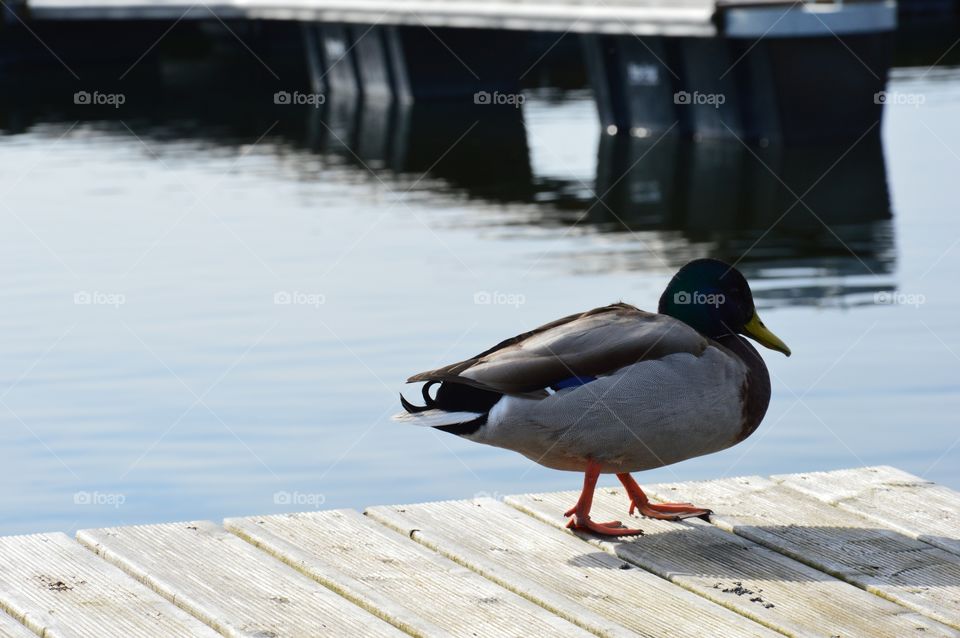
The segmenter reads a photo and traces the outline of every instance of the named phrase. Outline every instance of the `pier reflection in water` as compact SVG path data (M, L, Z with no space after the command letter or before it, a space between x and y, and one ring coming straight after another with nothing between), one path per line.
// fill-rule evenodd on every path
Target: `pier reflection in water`
M399 179L429 171L431 179L442 179L441 191L451 190L484 200L537 205L521 208L513 214L466 220L471 226L502 225L522 234L524 228L567 227L572 231L623 236L596 252L583 252L566 262L578 271L675 267L692 258L707 255L737 263L758 284L758 297L764 304L872 303L873 292L890 289L895 257L891 209L879 130L872 131L853 146L749 146L737 140L690 141L675 135L635 139L596 134L595 174L579 176L538 175L531 166L526 126L520 110L440 107L434 106L394 108L390 160L384 164ZM370 118L378 126L363 128L367 118L359 117L350 146L339 150L368 166L378 166L387 153L371 154L364 151L384 143L382 119ZM799 283L797 279L813 276L824 284Z
M316 179L330 178L322 166L352 170L353 178L387 181L391 189L427 191L436 199L466 197L483 203L530 204L487 215L486 209L458 222L474 226L497 226L514 233L559 226L570 232L608 235L611 241L599 246L587 243L574 261L561 254L550 256L576 272L676 267L692 257L709 255L737 263L756 285L759 304L852 304L871 300L874 292L890 289L895 257L891 212L879 126L852 145L752 146L737 139L692 141L672 132L646 137L607 136L598 128L579 152L591 155L592 173L560 166L545 176L532 167L526 109L576 103L583 118L596 119L589 93L544 89L527 93L525 108L456 102L417 104L362 98L357 94L335 95L318 107L275 104L266 90L245 94L229 67L198 70L192 67L167 74L163 81L130 86L123 110L65 104L63 87L38 86L7 95L2 122L11 133L41 122L85 122L126 135L127 127L156 142L193 140L207 146L234 147L250 143L264 133L277 154L301 158L285 164ZM557 129L549 134L565 136L569 131Z
M185 94L168 94L161 100L136 95L122 113L123 121L143 137L161 141L174 138L230 147L244 144L266 130L278 154L313 155L324 165L352 166L357 179L383 179L399 192L412 188L430 191L435 197L466 197L482 201L536 205L507 213L462 220L471 225L499 224L522 234L525 227L568 226L578 232L623 235L596 251L588 248L569 263L574 270L595 272L680 265L688 259L706 255L737 263L757 285L759 302L799 304L854 303L891 286L884 276L893 274L895 253L882 145L877 127L853 146L751 146L736 139L692 141L671 133L643 138L605 135L598 129L591 148L582 149L596 156L594 174L566 175L563 169L545 177L533 171L523 108L456 103L404 104L351 97L327 102L319 108L287 106L247 100L240 106L221 92L199 93L193 84ZM89 108L46 108L21 104L7 105L8 128L29 126L21 110L52 121L91 118ZM93 113L97 127L124 127L116 110L106 109ZM563 101L563 94L533 92L528 101ZM815 275L827 284L797 283L794 278ZM590 97L574 91L572 98L587 102ZM849 282L858 275L867 275L862 285ZM312 170L316 162L302 162L302 170Z

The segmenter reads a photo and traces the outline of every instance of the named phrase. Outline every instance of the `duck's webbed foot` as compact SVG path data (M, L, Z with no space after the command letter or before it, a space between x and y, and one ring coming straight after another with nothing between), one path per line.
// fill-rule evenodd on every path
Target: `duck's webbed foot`
M649 518L674 521L677 521L689 518L703 518L705 521L712 514L712 510L696 507L686 503L660 503L658 504L650 503L638 505L632 501L630 511L633 512L635 507L640 514Z
M706 520L712 514L711 510L697 507L690 503L652 503L629 473L616 474L627 492L630 502L629 512L632 516L635 510L646 517L655 519L677 521L685 519L698 517Z
M620 528L625 527L621 521L611 521L600 523L596 523L589 519L589 515L585 517L587 522L582 529L587 529L586 525L597 525L605 527ZM571 529L581 529L575 521L578 507L580 503L578 500L578 504L568 510L564 514L565 517L575 517L569 521L567 527Z
M613 536L642 535L644 532L639 529L626 528L620 521L612 521L604 523L598 523L591 520L588 516L584 518L574 515L567 524L567 528L574 530L589 531L598 535Z
M572 517L567 525L568 529L587 531L606 536L622 536L643 534L643 530L627 528L619 521L612 521L601 523L592 521L589 516L592 505L593 496L600 470L600 464L590 461L587 465L584 477L584 486L576 505L565 512L564 516Z

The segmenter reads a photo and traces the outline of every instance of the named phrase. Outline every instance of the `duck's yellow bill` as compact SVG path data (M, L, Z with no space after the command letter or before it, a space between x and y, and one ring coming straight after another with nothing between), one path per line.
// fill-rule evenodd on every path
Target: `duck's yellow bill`
M744 334L766 347L780 352L789 357L792 354L790 348L764 325L755 311L751 319L744 327Z

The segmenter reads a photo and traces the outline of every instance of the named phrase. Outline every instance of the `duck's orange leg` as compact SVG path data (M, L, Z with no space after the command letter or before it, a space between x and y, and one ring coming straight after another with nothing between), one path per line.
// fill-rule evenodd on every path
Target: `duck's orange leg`
M713 511L696 507L690 503L651 503L645 494L629 473L616 474L626 490L631 503L629 511L630 515L636 510L646 517L657 519L676 521L688 518L699 517L706 519Z
M600 535L615 536L621 536L643 534L642 530L625 528L620 521L614 521L603 523L597 523L592 521L589 516L595 489L600 473L600 464L590 460L585 471L583 490L575 506L566 512L564 516L572 516L566 527L572 529L590 531Z

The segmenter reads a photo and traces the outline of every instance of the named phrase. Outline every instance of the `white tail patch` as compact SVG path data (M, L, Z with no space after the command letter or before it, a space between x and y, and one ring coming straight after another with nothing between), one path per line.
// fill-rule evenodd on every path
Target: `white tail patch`
M400 413L393 416L392 420L408 424L427 427L434 427L450 425L467 422L482 416L483 413L469 412L465 411L457 412L448 412L437 409L433 409L415 413Z

